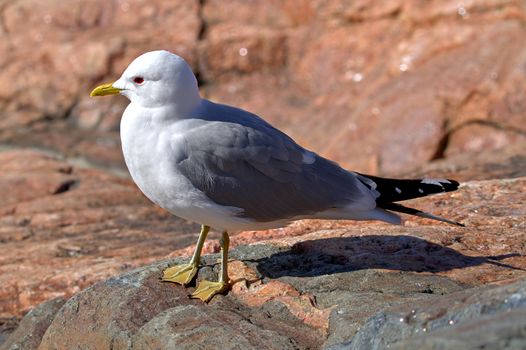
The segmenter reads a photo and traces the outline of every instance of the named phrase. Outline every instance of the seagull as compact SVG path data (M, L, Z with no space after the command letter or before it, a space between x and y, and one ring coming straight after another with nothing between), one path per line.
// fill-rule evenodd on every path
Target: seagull
M204 242L211 227L221 232L221 270L218 281L201 281L191 296L208 302L214 295L225 292L229 289L228 268L229 231L258 230L282 227L296 220L306 219L357 220L379 220L394 224L401 224L401 218L396 212L413 215L461 226L462 224L399 204L398 202L431 194L457 190L459 182L446 179L388 179L345 170L337 164L297 144L293 139L258 116L242 109L201 98L196 78L187 62L179 56L168 51L161 50L144 53L132 62L117 81L96 87L89 96L122 95L131 100L121 117L120 134L125 162L134 181L143 193L153 202L176 216L202 225L195 251L189 263L172 266L163 271L162 280L187 286L197 274Z

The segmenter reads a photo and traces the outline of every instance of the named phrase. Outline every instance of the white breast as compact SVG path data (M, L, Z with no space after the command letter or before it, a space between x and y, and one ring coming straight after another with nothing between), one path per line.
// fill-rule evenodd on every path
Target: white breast
M172 150L170 139L178 136L177 122L160 124L153 121L147 109L138 108L130 104L123 115L121 122L121 139L123 152L126 164L134 181L144 194L153 202L175 215L194 222L211 226L221 230L242 230L260 228L251 220L235 216L242 210L234 207L223 206L213 202L200 191L194 187L183 175L179 173L174 165L174 150ZM276 226L276 224L267 223L263 226Z

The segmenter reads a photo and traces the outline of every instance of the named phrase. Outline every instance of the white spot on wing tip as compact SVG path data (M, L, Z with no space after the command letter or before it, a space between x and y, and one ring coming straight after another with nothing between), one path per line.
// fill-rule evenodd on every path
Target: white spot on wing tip
M445 179L422 179L421 182L422 184L426 184L438 186L444 188L443 184L451 184L451 182L449 180Z
M421 179L423 180L419 182L427 185L444 186L441 184L448 184L452 183L448 180L444 179Z
M420 193L424 193L424 191L420 188L418 188L418 192Z
M400 194L401 192L402 194L402 190L400 188L396 187L395 186L395 191Z

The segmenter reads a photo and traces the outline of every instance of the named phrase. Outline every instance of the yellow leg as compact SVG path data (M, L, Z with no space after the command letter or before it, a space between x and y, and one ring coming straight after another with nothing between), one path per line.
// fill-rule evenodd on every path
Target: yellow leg
M189 284L193 279L197 273L203 246L210 228L209 226L202 225L196 248L190 262L191 263L176 265L168 268L163 271L162 281L172 282L177 283L183 285Z
M228 284L229 280L228 275L228 257L229 241L229 237L227 232L223 232L221 242L221 272L220 277L218 282L213 282L204 280L200 282L196 289L191 296L193 298L198 298L207 303L214 295L219 294L224 292L228 289L229 285Z

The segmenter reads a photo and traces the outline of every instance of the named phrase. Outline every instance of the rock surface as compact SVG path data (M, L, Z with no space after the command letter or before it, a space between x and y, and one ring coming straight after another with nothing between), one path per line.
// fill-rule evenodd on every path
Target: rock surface
M68 348L73 340L82 348L196 348L366 348L370 346L398 348L525 347L524 325L526 145L526 48L526 8L522 0L442 1L291 0L283 1L115 0L61 1L0 0L0 256L0 348ZM388 175L451 177L466 182L458 192L414 201L407 204L466 223L464 230L412 217L401 228L377 223L299 221L284 229L240 233L232 237L231 277L235 282L229 295L216 297L208 306L186 298L189 290L157 281L162 269L192 252L199 227L170 216L147 201L128 178L123 164L118 133L119 118L126 103L124 98L89 99L88 93L95 84L116 79L134 57L145 51L162 48L172 50L187 59L196 71L203 95L220 102L234 104L260 114L303 144L353 170ZM199 278L213 278L218 271L217 255L207 256ZM204 252L218 253L218 234L212 231ZM428 337L419 336L425 326Z
M239 105L263 116L303 144L351 168L370 173L397 174L419 166L430 160L462 153L503 148L526 139L524 93L526 89L525 7L521 0L482 0L477 2L397 0L375 4L365 1L319 0L257 1L180 0L167 3L157 0L71 1L67 6L57 0L41 3L30 0L14 0L1 2L3 24L0 33L0 109L4 113L0 123L0 143L42 147L101 165L119 167L123 164L116 130L126 101L121 97L92 100L87 95L96 83L117 78L132 58L147 50L163 48L177 52L189 61L198 75L204 95L224 103ZM405 137L408 129L413 137Z
M492 179L499 178L514 178L526 176L526 142L520 142L512 146L499 150L477 153L465 153L432 162L404 174L405 177L421 177L426 176L431 177L450 178L454 178L460 181L466 181Z
M241 348L253 349L260 348L279 349L310 348L319 346L320 339L319 334L281 308L262 310L251 308L231 298L222 298L215 301L211 306L189 299L185 290L159 281L160 273L167 263L160 263L99 283L70 299L56 315L40 345L40 349L68 348L72 344L84 349L103 349L107 348L122 349L134 348L138 349L173 348L189 349L197 347L204 348L222 348L226 349Z
M432 303L421 301L398 306L377 314L368 320L351 342L332 346L328 349L404 349L523 349L526 343L526 281L523 280L509 285L470 289L435 298Z
M509 338L523 345L526 339L519 322L498 340L495 336L502 324L510 324L521 317L520 310L504 312L511 304L503 299L516 300L522 308L525 297L523 287L526 276L526 234L525 209L526 178L467 182L458 192L420 199L412 205L466 223L466 228L448 226L422 219L409 219L404 227L375 223L355 223L305 222L274 232L276 238L251 245L241 244L248 239L257 240L260 236L251 236L249 232L234 236L232 240L237 247L231 251L230 276L234 284L227 296L217 296L207 305L188 298L189 289L159 281L162 270L182 258L159 262L95 284L71 297L59 311L50 310L45 319L53 319L40 344L39 349L64 348L73 344L86 349L172 348L176 345L182 348L200 346L204 348L311 348L332 347L336 349L352 346L361 350L363 344L399 344L418 348L424 342L449 338L454 345L466 339L441 336L439 330L431 340L412 337L418 329L429 327L431 335L449 319L476 332L484 331L487 337L478 339L481 344L495 344ZM386 336L397 331L393 324L400 312L412 315L408 305L417 311L418 321L404 326L408 328L398 337ZM199 279L214 279L218 272L218 254L205 256ZM489 284L506 284L517 280L517 291L493 292L494 287L479 288ZM5 344L19 343L20 332L15 332ZM464 300L465 306L445 307L456 300ZM491 295L502 295L500 304L491 303ZM489 305L472 312L477 300ZM372 338L378 328L385 337ZM380 311L395 307L402 311ZM31 322L28 314L21 324ZM482 321L477 318L479 314L485 317Z
M100 171L78 167L40 152L19 150L0 152L0 186L2 190L0 201L0 320L15 316L19 317L39 303L51 298L66 297L100 280L137 266L153 261L175 249L195 243L198 226L184 222L157 208L141 195L131 181Z
M36 349L40 344L44 334L53 320L55 315L65 302L66 300L62 298L54 298L39 305L26 314L25 318L20 323L17 328L5 343L0 342L3 349Z

